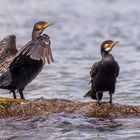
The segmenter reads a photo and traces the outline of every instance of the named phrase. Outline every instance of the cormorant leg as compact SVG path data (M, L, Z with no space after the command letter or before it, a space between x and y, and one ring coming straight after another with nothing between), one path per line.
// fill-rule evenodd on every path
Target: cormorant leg
M97 104L100 105L98 93L97 91L96 94Z
M23 89L19 89L18 91L19 91L21 99L24 99L25 100L23 93Z
M110 92L109 91L110 98L109 103L112 104L112 94L114 93Z
M9 94L12 93L13 93L13 98L16 99L17 99L16 96L15 90L10 90Z
M17 99L15 90L11 91L13 92L13 98L16 99Z

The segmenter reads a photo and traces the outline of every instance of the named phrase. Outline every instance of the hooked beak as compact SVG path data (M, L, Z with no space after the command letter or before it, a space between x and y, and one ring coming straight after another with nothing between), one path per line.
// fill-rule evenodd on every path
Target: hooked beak
M43 25L42 28L44 29L54 24L55 23L49 23L45 22L47 23Z
M119 41L113 41L112 45L111 43L111 48L113 48L117 43L118 45Z

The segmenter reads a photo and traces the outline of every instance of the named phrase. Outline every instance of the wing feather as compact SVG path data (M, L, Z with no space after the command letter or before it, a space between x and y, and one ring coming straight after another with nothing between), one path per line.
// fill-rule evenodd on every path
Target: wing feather
M12 62L9 67L11 70L16 68L19 67L24 64L24 60L29 56L31 59L36 60L37 60L37 61L42 59L44 64L45 64L45 58L47 59L47 63L50 64L51 60L52 62L54 61L53 58L50 45L51 44L48 36L44 34L44 35L34 41L31 41L28 43L22 48L21 48L17 54Z
M91 71L90 72L91 78L94 78L96 75L98 71L98 68L100 64L100 61L96 62L91 68Z
M120 69L119 65L118 65L117 61L115 61L116 71L116 77L118 77Z

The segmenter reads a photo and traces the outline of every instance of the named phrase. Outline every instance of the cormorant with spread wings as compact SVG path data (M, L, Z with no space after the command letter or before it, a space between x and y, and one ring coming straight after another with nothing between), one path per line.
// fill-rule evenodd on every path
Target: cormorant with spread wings
M22 48L20 49L11 63L9 67L9 70L0 76L0 88L9 90L13 93L13 97L16 98L16 92L15 94L16 89L20 94L21 99L25 99L23 93L23 91L27 84L28 84L39 74L43 67L47 59L48 64L50 64L51 60L53 63L53 59L50 46L51 43L48 35L44 34L42 36L43 31L49 26L53 24L49 23L51 24L47 23L49 22L39 21L34 26L32 33L32 40L28 43Z

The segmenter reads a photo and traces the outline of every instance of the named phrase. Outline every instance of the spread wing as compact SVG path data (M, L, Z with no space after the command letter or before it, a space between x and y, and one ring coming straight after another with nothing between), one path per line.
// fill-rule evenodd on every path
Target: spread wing
M12 81L12 76L10 72L8 71L6 72L0 76L0 87L4 87L9 85Z
M24 47L19 50L14 59L11 63L9 67L10 71L14 69L24 65L27 53L31 50L33 44L34 43L30 42L29 43L24 46Z
M0 41L0 63L4 62L7 58L13 57L17 52L16 43L16 36L14 35L10 35L4 38L4 39Z
M91 68L91 71L90 72L91 78L94 78L96 75L98 71L98 68L100 64L100 61L96 62Z
M28 57L29 55L31 59L32 58L34 60L40 60L42 59L45 64L46 60L49 65L51 62L54 62L51 49L50 44L51 46L51 42L48 35L44 34L37 40L36 40L34 45L31 49L27 54Z
M25 65L25 64L28 60L30 58L34 60L38 61L42 60L45 65L46 60L45 62L46 59L49 65L51 61L52 62L53 62L53 58L51 50L50 45L51 44L49 38L45 33L44 35L43 35L39 38L34 41L31 41L28 43L22 48L21 48L17 54L12 62L9 67L10 69L11 70L21 66Z
M118 65L117 61L115 61L116 71L116 77L118 77L120 69L119 65Z
M9 66L12 61L13 61L14 57L18 51L16 47L16 36L14 35L10 35L4 38L4 39L0 41L0 73L3 73L7 71Z

